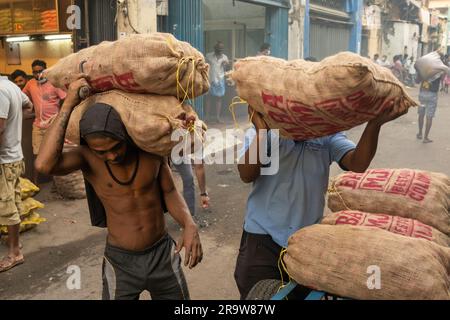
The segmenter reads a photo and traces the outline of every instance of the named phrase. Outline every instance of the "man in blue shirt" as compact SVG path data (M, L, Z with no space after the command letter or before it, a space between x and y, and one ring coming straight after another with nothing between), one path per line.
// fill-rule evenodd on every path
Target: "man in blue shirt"
M251 289L258 281L266 279L280 279L280 271L278 267L278 261L282 248L287 246L288 238L299 229L318 223L322 220L329 177L330 165L334 162L338 163L342 169L357 172L364 172L369 166L376 153L380 129L383 124L399 117L408 111L397 99L394 104L378 117L368 123L357 145L347 139L344 133L337 134L307 141L297 141L286 139L279 139L279 169L275 175L262 175L263 166L259 154L259 147L267 145L267 135L261 134L261 130L269 129L267 125L260 115L249 107L249 113L253 114L252 121L255 127L250 129L247 133L240 163L238 168L242 182L253 183L253 188L248 198L247 208L240 248L235 271L235 279L242 299L245 299ZM250 153L257 151L257 162L252 165ZM299 286L299 296L306 296L307 290ZM287 280L287 274L282 275Z

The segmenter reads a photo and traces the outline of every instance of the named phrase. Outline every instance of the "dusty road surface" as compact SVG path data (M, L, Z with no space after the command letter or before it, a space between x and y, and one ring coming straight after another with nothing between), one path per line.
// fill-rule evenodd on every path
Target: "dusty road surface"
M45 185L40 194L35 197L47 206L39 212L48 221L21 236L24 247L26 262L22 265L0 275L0 299L101 299L101 264L105 241L105 231L90 226L86 200L64 201L51 192L51 185ZM207 166L207 183L211 198L211 208L205 212L198 208L196 219L201 227L201 237L204 249L204 260L200 265L192 270L185 270L192 299L239 299L233 276L234 267L241 234L247 196L251 186L243 184L240 180L235 165L215 165ZM413 109L405 116L383 127L377 154L371 166L373 168L387 167L392 168L406 167L443 172L450 176L450 95L440 95L438 109L430 137L435 143L425 144L416 139L417 127L417 110ZM81 273L81 289L69 289L66 283L70 275L66 272L70 266L78 266ZM348 136L357 143L364 126L348 131ZM179 234L179 227L168 217L169 232L175 237ZM6 246L0 245L0 255L6 254ZM337 166L333 165L332 175L340 172ZM411 93L415 98L418 94L417 89L410 89ZM141 298L148 299L149 295L145 292Z

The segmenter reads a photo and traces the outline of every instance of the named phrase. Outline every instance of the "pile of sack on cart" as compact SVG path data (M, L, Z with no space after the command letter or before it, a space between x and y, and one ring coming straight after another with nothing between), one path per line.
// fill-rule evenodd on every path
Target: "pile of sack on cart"
M289 275L300 284L345 298L364 299L450 299L450 177L440 173L408 169L372 169L362 173L345 173L332 179L328 196L328 206L333 213L326 215L320 224L304 228L291 236L284 259Z

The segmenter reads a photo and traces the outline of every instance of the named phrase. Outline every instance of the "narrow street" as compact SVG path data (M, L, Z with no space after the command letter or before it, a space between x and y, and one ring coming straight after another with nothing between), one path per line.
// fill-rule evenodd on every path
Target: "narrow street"
M51 192L51 184L46 184L36 198L47 206L38 212L48 220L36 228L23 234L21 240L24 246L25 263L7 272L0 274L0 299L100 299L102 286L101 275L101 266L106 234L104 230L91 227L85 200L65 201ZM234 266L238 250L247 196L251 186L241 182L235 165L222 165L214 164L206 167L208 189L211 197L211 208L205 211L197 207L196 220L201 228L200 233L204 251L204 260L199 266L191 270L185 270L192 299L238 299L239 295L233 278ZM403 117L385 125L382 129L377 155L370 167L403 168L414 168L442 172L450 176L450 137L449 133L450 113L450 95L440 94L438 108L430 136L434 143L425 144L416 139L417 127L417 109L413 108ZM79 266L81 271L81 289L69 290L66 284L68 277L67 268L73 265ZM365 127L361 126L348 132L350 138L356 143ZM175 237L179 234L179 227L168 217L169 233ZM3 243L0 247L0 256L6 255L6 247ZM341 170L333 164L332 175L338 174ZM417 99L418 89L409 89L413 97ZM149 295L145 292L141 298L148 299Z

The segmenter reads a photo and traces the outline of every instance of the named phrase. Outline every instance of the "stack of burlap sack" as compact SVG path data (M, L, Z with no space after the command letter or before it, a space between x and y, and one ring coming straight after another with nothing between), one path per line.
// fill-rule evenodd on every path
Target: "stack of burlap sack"
M296 60L288 61L276 58L263 56L246 58L238 61L229 76L236 84L238 95L263 116L264 119L271 129L279 129L282 137L298 140L305 140L325 136L349 129L364 123L376 117L387 108L398 98L398 106L401 111L417 104L407 93L402 83L386 68L380 66L368 59L349 52L344 52L327 58L320 62L310 62L302 60Z
M290 239L284 260L289 273L298 283L344 297L359 299L450 299L450 178L444 174L410 169L374 169L361 173L344 173L331 180L327 204L333 213L326 216L320 224L305 228L295 233Z
M53 85L66 90L80 72L80 67L90 78L89 83L95 93L74 109L67 130L66 138L75 144L79 144L79 121L86 110L95 103L107 103L118 111L130 136L138 147L148 152L164 156L169 155L171 150L179 141L171 141L172 132L181 127L186 117L193 116L197 119L196 126L191 128L191 137L202 136L207 127L201 122L192 107L185 102L203 94L209 90L208 73L209 67L201 53L187 43L179 41L170 34L159 33L141 35L132 35L113 42L106 42L84 49L61 60L54 66L45 71L45 75Z
M30 181L28 179L20 178L20 184L21 192L20 196L22 200L22 202L19 208L19 212L21 220L20 227L20 233L31 229L35 227L46 220L39 215L35 210L44 208L44 205L40 202L32 198L37 192L39 192L39 188ZM8 234L7 227L0 225L0 234Z

